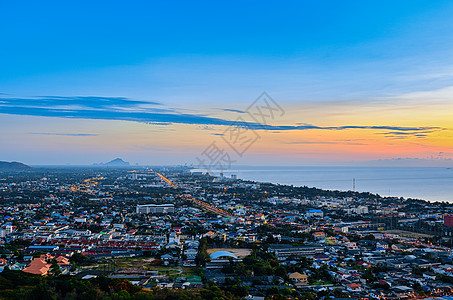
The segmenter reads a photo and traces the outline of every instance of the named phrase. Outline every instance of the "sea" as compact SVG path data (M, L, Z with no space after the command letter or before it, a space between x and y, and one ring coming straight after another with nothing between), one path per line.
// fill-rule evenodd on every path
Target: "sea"
M251 166L236 166L222 173L226 178L236 174L238 179L251 180L259 182L269 182L279 184L314 187L324 189L345 191L354 190L360 192L369 192L383 196L400 197L426 200L431 202L442 201L453 202L453 169L444 167L339 167L317 166L303 167ZM205 171L207 170L195 169L192 171Z

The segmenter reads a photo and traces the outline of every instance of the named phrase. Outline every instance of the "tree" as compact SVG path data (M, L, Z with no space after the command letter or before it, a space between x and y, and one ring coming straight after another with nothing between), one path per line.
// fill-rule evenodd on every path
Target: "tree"
M376 276L375 276L373 272L373 268L367 268L364 273L363 277L367 280L367 283L372 283L378 280Z
M413 284L413 286L414 290L418 292L419 293L424 291L424 290L420 283L417 282Z
M131 300L135 298L129 294L130 293L125 290L122 290L118 292L113 294L110 298L112 300Z
M238 284L234 285L230 288L231 293L235 295L240 297L244 297L248 295L249 294L247 286L237 285Z
M82 263L86 262L87 258L86 256L78 252L76 252L71 256L70 260L78 264L82 264Z
M40 284L32 289L28 294L26 298L32 300L56 300L57 298L54 293L51 292L48 287L42 284Z
M289 278L286 270L285 267L281 266L278 266L275 270L275 275L281 277L285 280L289 280Z
M51 263L52 265L51 269L54 276L58 276L62 273L60 268L58 264L56 259L54 258Z
M198 265L202 265L202 266L206 264L206 262L210 261L210 258L207 252L207 241L206 237L205 237L201 239L200 242L197 255L195 260Z

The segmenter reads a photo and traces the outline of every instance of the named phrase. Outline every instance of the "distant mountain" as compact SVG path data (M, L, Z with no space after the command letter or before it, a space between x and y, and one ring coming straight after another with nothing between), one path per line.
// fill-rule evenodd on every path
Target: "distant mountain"
M130 163L125 161L120 158L116 158L106 163L95 164L93 165L102 166L117 167L121 167L130 166Z
M20 171L29 170L33 168L29 166L19 162L8 162L0 161L0 171Z
M125 161L120 158L118 158L111 160L111 161L104 164L104 165L109 166L129 166L130 164L130 163Z

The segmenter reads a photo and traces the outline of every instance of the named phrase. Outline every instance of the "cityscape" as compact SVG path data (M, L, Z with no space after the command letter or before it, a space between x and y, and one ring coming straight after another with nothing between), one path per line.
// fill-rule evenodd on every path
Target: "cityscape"
M166 1L144 0L12 1L0 0L0 300L395 300L400 299L453 300L453 0L347 1L324 0L246 1Z
M1 297L22 297L30 289L36 294L48 292L67 300L83 289L84 297L121 299L134 296L139 299L191 297L237 299L303 298L410 299L453 295L452 258L453 205L449 203L381 196L369 193L332 191L242 180L236 177L214 176L186 167L116 167L97 166L89 168L45 168L3 172L0 181L1 252L2 286ZM35 277L46 278L44 287L36 290L29 286L43 281ZM61 283L58 278L72 281L69 286ZM103 285L113 286L106 290Z

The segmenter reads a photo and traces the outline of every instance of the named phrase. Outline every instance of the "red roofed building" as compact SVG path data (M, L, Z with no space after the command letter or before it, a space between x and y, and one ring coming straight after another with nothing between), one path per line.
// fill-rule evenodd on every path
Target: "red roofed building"
M42 256L38 258L34 258L31 263L27 267L23 269L23 271L28 273L40 275L47 275L51 267L51 264L46 263L45 255L40 255Z
M444 226L449 227L453 227L453 215L444 215Z
M58 256L56 259L58 265L61 266L69 266L70 264L69 259L63 256Z
M353 292L360 292L361 290L361 285L356 283L352 283L350 284L346 284L346 287L348 291Z

